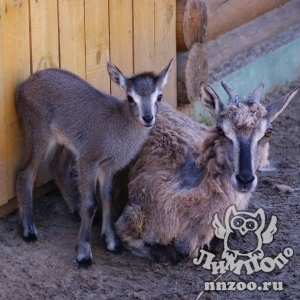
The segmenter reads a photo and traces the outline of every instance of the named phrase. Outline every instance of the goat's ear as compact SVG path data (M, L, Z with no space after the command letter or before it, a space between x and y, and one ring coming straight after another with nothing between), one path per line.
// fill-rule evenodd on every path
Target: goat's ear
M126 81L127 78L123 75L121 71L113 64L109 62L107 64L107 69L111 79L123 89L125 89Z
M166 84L168 80L169 74L173 64L173 59L171 59L171 60L167 66L157 75L157 81L161 89L162 88L166 85Z
M223 110L223 104L220 99L218 95L216 93L210 86L203 82L201 82L200 85L200 99L203 105L211 115L215 118L217 118L222 110Z
M267 110L267 115L270 122L272 122L286 107L298 91L300 87L299 87L295 89L288 94L278 99L273 102L266 108Z

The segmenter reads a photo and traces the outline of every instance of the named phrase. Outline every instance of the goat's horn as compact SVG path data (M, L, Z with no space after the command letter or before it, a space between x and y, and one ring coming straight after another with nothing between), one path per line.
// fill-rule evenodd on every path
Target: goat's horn
M229 103L235 105L236 105L240 102L237 92L225 82L223 81L221 81L221 84L224 89L228 95L229 97Z
M256 88L249 96L248 101L248 103L259 103L262 90L263 90L265 85L264 82L261 82Z

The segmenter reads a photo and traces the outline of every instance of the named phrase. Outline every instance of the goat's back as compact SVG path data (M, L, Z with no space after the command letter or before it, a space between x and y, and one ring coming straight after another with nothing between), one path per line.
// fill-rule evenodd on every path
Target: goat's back
M107 114L108 110L110 114L115 111L117 114L121 106L121 101L111 96L101 92L96 89L84 80L74 74L64 70L58 69L46 69L35 73L18 86L16 99L17 113L22 118L26 118L24 111L28 117L31 112L37 117L43 118L45 120L50 119L57 124L61 120L76 119L76 122L82 122L83 125L96 115L99 118L108 118Z

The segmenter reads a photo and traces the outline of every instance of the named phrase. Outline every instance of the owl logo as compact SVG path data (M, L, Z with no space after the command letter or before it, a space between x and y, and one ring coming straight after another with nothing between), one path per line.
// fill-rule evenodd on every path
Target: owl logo
M222 254L222 258L227 260L233 261L238 257L245 259L261 259L265 256L261 245L270 243L273 241L273 237L277 230L276 224L278 218L273 215L266 230L264 231L266 220L265 211L260 207L256 212L252 213L244 211L237 211L235 205L230 205L226 212L224 221L226 229L219 220L217 212L214 216L214 219L212 225L215 230L215 236L221 239L224 239L224 250ZM241 240L243 241L242 245L237 245L237 240Z

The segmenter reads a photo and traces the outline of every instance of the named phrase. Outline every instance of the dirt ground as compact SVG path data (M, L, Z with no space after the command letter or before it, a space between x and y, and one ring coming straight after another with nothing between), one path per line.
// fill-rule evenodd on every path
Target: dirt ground
M232 271L222 275L213 275L201 266L195 266L191 259L185 259L175 266L160 265L146 259L136 257L124 251L119 255L108 253L100 236L100 225L94 225L92 235L92 247L94 258L93 266L89 269L78 269L74 261L79 223L68 211L66 205L58 191L51 192L34 203L34 215L38 233L38 242L26 244L19 235L19 220L17 212L0 220L0 299L144 299L196 299L199 294L201 299L300 299L300 206L299 202L300 194L300 153L299 149L300 133L300 92L289 106L274 123L274 131L271 138L270 157L275 170L267 172L260 172L258 186L252 197L249 210L254 211L260 207L264 208L268 216L274 215L278 217L277 231L273 243L262 246L266 256L274 258L287 247L291 247L295 252L281 271L277 266L270 274L260 271L250 275L235 275ZM283 291L237 291L204 291L204 281L255 282L258 286L265 282L283 282ZM264 104L300 85L299 79L291 85L278 89L268 96ZM295 189L293 193L278 192L272 187L276 184L284 184ZM220 253L216 255L220 258Z

